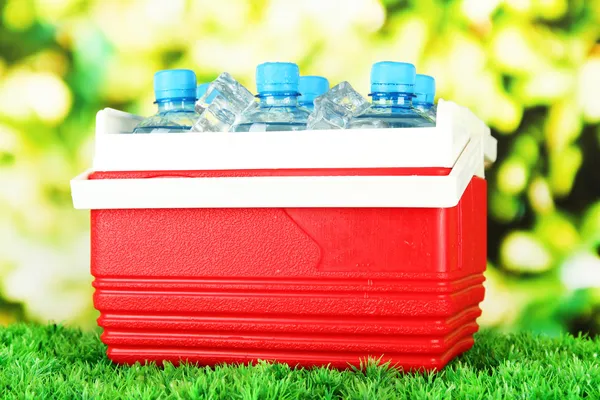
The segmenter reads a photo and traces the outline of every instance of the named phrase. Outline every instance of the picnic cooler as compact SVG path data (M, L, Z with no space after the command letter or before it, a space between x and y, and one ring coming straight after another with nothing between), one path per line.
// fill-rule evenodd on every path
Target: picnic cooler
M483 165L495 161L497 144L488 127L465 108L440 99L436 127L285 132L128 134L142 118L107 108L97 114L94 166L71 181L74 208L91 210L91 267L95 289L94 300L109 358L118 363L181 361L212 365L224 362L247 362L263 359L304 366L327 365L342 369L373 357L405 369L439 369L472 346L484 290L483 285L486 262L486 184Z

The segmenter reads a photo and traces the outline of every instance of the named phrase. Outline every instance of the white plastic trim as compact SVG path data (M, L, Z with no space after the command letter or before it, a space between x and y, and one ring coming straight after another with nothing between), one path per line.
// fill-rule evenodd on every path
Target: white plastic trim
M489 129L467 109L452 102L440 100L438 104L437 126L430 128L419 128L276 132L222 133L190 133L123 134L131 131L142 118L112 109L104 109L97 114L96 145L93 169L97 171L180 170L211 170L297 168L361 168L384 167L452 167L470 137L484 137L486 159L495 159L495 142L490 142ZM483 169L476 173L483 177Z
M476 170L483 169L482 146L480 138L473 138L461 154L448 176L332 176L310 177L256 177L234 178L166 178L87 180L90 170L73 179L71 183L74 206L78 209L129 209L152 208L217 208L274 207L392 207L443 208L456 206Z
M101 134L110 132L116 134L120 134L131 133L137 124L145 118L114 109L106 108L106 109L99 111L96 116L96 138Z

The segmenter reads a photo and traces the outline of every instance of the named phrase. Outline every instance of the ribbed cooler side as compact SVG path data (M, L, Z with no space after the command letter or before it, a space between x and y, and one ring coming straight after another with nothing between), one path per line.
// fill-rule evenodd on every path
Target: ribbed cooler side
M469 289L473 294L470 306L461 298L464 303L456 303L455 309L464 304L464 310L453 315L431 317L422 309L414 309L407 315L382 315L378 312L371 312L364 302L364 313L313 313L294 314L293 310L285 309L283 313L266 314L247 305L244 312L204 312L190 311L189 303L169 308L158 304L166 301L174 305L179 298L156 298L154 302L146 300L148 307L120 307L102 301L102 295L96 297L96 303L101 312L99 323L104 329L102 339L108 346L108 356L116 362L129 363L140 361L170 361L176 363L182 360L204 364L223 362L243 362L261 359L273 360L306 366L330 364L335 367L344 368L349 364L358 365L368 355L407 369L440 369L456 355L470 348L473 344L472 335L477 329L476 318L481 314L477 304L483 297L483 288L478 285ZM206 301L206 309L222 300L223 296ZM131 303L126 294L117 300L118 293L112 300ZM407 310L405 303L399 302L394 305L399 310ZM282 300L270 298L270 302L277 304ZM452 301L448 297L438 303ZM296 300L290 296L286 301ZM394 302L387 298L386 303Z
M107 344L109 357L118 362L184 360L208 364L266 359L308 366L329 364L342 368L350 364L357 365L367 356L380 357L404 368L439 369L455 356L471 347L484 293L482 283L486 260L485 181L474 177L458 206L446 209L242 209L104 210L92 211L92 272L96 278L94 304L101 313L99 324L105 329L101 339Z
M432 292L410 292L402 289L408 282L378 284L381 291L369 292L367 284L347 286L325 281L326 287L299 282L259 284L258 288L235 289L241 282L233 281L230 288L215 289L211 282L190 281L187 286L180 281L177 289L163 282L145 282L132 290L130 283L96 280L95 304L103 312L98 323L105 329L101 339L109 346L109 356L117 362L132 362L144 360L177 362L182 359L205 364L220 362L242 362L259 359L273 359L306 366L329 364L342 368L352 364L357 365L368 355L386 360L405 368L440 368L456 353L464 351L472 345L472 334L478 329L475 320L480 314L478 303L483 299L482 276L474 275L440 292L437 280L430 281ZM156 284L152 290L150 283Z

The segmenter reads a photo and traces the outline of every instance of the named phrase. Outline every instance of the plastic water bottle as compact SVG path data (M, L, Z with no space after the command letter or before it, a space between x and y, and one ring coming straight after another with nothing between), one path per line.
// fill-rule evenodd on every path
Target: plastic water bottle
M202 83L204 84L199 84L196 89L196 100L200 99L206 92L210 84L208 83Z
M144 120L137 125L132 133L151 133L182 132L190 130L198 116L194 108L196 97L196 77L194 72L190 70L179 69L158 71L154 77L154 87L156 102L158 106L158 113Z
M259 100L257 108L251 109L244 113L231 129L236 132L277 131L297 131L306 129L307 119L310 113L308 110L299 107L298 103L299 91L299 68L295 63L268 62L259 65L256 70L257 96Z
M415 84L415 97L413 101L413 106L418 110L425 114L435 121L436 115L436 107L434 103L435 93L436 89L435 84L435 79L429 75L417 74Z
M372 66L371 73L371 107L364 113L354 118L350 124L350 128L393 128L416 127L430 127L435 125L432 119L414 108L412 103L414 95L414 89L416 77L416 70L413 64L407 63L385 61L376 63Z
M314 109L314 99L329 91L329 82L326 78L319 76L301 76L299 80L299 91L301 95L298 99L299 105L306 108L312 112Z

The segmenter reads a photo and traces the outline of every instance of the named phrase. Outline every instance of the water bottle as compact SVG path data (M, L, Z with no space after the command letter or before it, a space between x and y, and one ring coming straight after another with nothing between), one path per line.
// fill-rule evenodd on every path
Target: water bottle
M158 106L158 113L153 116L146 119L136 126L133 133L157 133L190 131L190 130L198 116L194 108L196 97L196 77L194 72L190 70L178 69L172 70L165 70L157 72L154 77L154 87L156 102Z
M418 110L425 114L435 121L436 115L436 107L434 103L435 93L435 79L429 75L417 74L415 84L415 97L413 100L413 106Z
M312 112L314 109L314 99L329 91L329 82L326 78L319 76L301 76L299 80L299 91L301 95L298 99L299 105L306 108Z
M204 84L199 84L196 89L196 100L200 99L206 92L210 84L208 83L202 83Z
M308 116L310 112L304 108L299 107L298 103L299 91L299 68L295 63L269 62L258 65L256 71L258 107L252 108L243 114L232 128L233 132L280 131L292 131L305 130Z
M416 70L413 64L407 63L385 61L376 63L371 68L371 107L364 113L354 118L349 128L394 128L417 127L430 127L435 125L432 119L414 108L412 103L414 95L414 89L416 77Z

